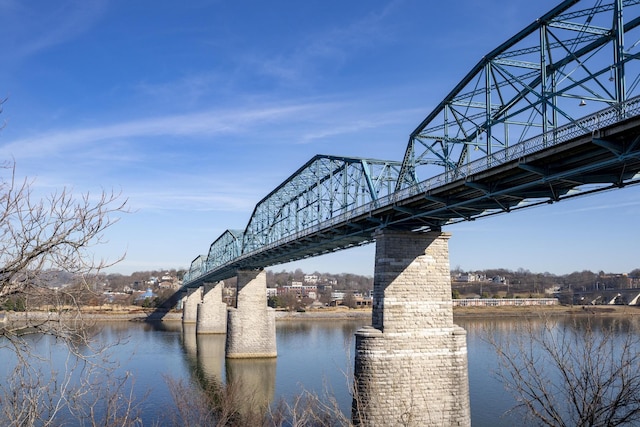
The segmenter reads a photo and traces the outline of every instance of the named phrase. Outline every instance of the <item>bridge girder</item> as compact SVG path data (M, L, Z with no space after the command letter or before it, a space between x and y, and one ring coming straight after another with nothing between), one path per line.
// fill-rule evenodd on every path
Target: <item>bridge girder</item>
M228 230L212 244L205 262L200 261L192 266L193 278L203 271L212 271L231 263L234 259L305 233L322 223L346 216L355 210L393 192L397 181L401 163L396 161L323 155L316 155L256 205L245 230ZM326 241L331 240L331 230L314 237ZM310 256L291 253L291 258ZM317 246L320 253L330 251ZM362 231L362 226L358 225L357 232Z
M186 274L184 275L183 280L184 283L187 283L203 275L207 272L206 261L207 255L199 255L191 262L190 267Z
M206 267L208 271L219 267L233 260L241 255L241 248L243 236L243 230L227 230L217 239L211 245L207 256Z

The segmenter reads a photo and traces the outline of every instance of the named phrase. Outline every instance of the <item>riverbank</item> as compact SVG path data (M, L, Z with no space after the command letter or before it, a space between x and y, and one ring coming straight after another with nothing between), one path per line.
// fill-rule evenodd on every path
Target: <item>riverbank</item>
M555 316L564 316L568 315L579 316L589 315L612 316L640 316L640 306L613 305L579 306L554 305L552 306L510 306L488 307L454 307L454 319L458 317L465 318L470 317L484 318L491 317L512 317Z
M461 318L530 317L543 316L583 316L588 315L611 316L640 316L640 306L609 305L589 306L573 306L554 305L550 306L491 306L453 307L454 319ZM276 312L277 320L302 320L307 319L311 320L334 319L371 319L371 309L349 309L340 307L300 312Z
M640 316L640 306L605 305L593 306L571 306L555 305L553 306L508 306L486 307L453 307L454 318L474 318L554 316L564 316L568 315L581 316L588 315L611 316ZM99 310L83 311L81 317L71 312L59 314L48 312L0 312L0 323L23 322L28 317L30 321L63 320L61 319L92 321L181 321L183 313L175 311L164 312L136 309L128 310ZM276 321L321 320L371 320L371 309L349 309L345 307L332 307L301 312L295 311L276 311Z

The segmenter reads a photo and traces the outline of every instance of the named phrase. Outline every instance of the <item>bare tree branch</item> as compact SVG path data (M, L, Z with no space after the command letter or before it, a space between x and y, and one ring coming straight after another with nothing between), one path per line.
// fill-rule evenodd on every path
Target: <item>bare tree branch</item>
M640 421L640 339L630 323L616 319L609 322L593 317L579 319L573 318L565 324L549 318L528 321L519 325L509 339L498 339L491 334L488 339L498 355L499 363L498 377L513 394L518 403L513 410L522 411L537 424L548 426L608 426L637 425Z
M32 179L17 179L15 163L0 164L0 309L9 305L20 313L13 313L9 323L0 327L0 347L8 348L15 357L13 372L0 386L0 414L14 426L59 425L74 420L85 425L111 425L132 426L140 423L136 416L138 406L132 394L133 380L129 374L117 375L117 367L110 364L107 350L93 341L93 322L84 316L82 309L87 300L96 297L93 286L102 270L120 261L124 255L114 260L95 259L93 251L97 245L106 243L105 234L127 210L126 203L118 193L104 191L95 198L88 193L75 196L67 187L42 198L35 197ZM62 373L50 364L50 359L35 352L32 339L42 339L43 334L55 337L55 342L67 349L67 359ZM59 271L74 279L65 287L53 289L49 282Z

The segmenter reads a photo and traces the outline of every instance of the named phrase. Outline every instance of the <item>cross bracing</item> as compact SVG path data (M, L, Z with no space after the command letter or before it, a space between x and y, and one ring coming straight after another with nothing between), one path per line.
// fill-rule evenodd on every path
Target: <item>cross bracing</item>
M318 155L313 158L256 205L244 235L243 254L282 239L325 221L340 216L389 194L394 190L400 167L400 162Z
M226 230L218 239L211 244L206 260L206 265L208 270L214 269L240 256L242 252L242 248L243 230Z
M183 282L186 283L192 280L202 276L207 272L206 263L207 255L199 255L192 261L189 270L183 278Z
M397 161L316 155L256 205L245 230L228 230L212 243L206 257L200 256L193 261L186 279L195 279L208 272L218 269L225 271L220 277L226 275L225 267L254 252L259 252L270 246L276 246L284 241L294 241L301 235L309 235L310 231L318 229L324 224L340 221L359 208L375 203L379 198L387 196L394 191L400 169L401 163ZM328 246L319 239L315 243L307 242L307 249L294 251L288 250L274 256L267 263L284 262L369 242L372 238L359 235L345 239L341 230L341 243L337 245L333 238ZM323 236L329 236L337 232L329 227Z
M482 58L411 134L405 152L401 174L397 186L398 191L440 173L463 170L465 164L541 134L552 143L556 136L552 131L570 123L575 123L578 118L610 106L619 105L628 99L638 95L640 42L640 0L566 0Z
M233 276L238 269L254 269L309 257L372 242L375 230L393 228L416 231L437 229L455 223L640 183L640 97L639 90L640 0L566 0L484 57L410 135L403 162L331 156L315 156L257 204L245 230L228 230L212 244L207 255L196 257L183 282L188 287Z

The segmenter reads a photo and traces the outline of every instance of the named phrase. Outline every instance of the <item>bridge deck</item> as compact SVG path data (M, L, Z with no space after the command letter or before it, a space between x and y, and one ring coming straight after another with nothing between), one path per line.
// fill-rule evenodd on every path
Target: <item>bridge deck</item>
M636 175L640 174L640 115L627 119L556 145L506 161L499 161L508 154L499 152L486 160L488 169L436 185L430 180L361 207L349 214L329 220L235 259L189 282L187 286L197 286L206 281L216 281L232 277L238 269L254 269L301 259L372 242L373 231L382 227L416 230L421 229L437 229L447 224L520 209L543 203L548 203L583 194L631 185L640 181Z

